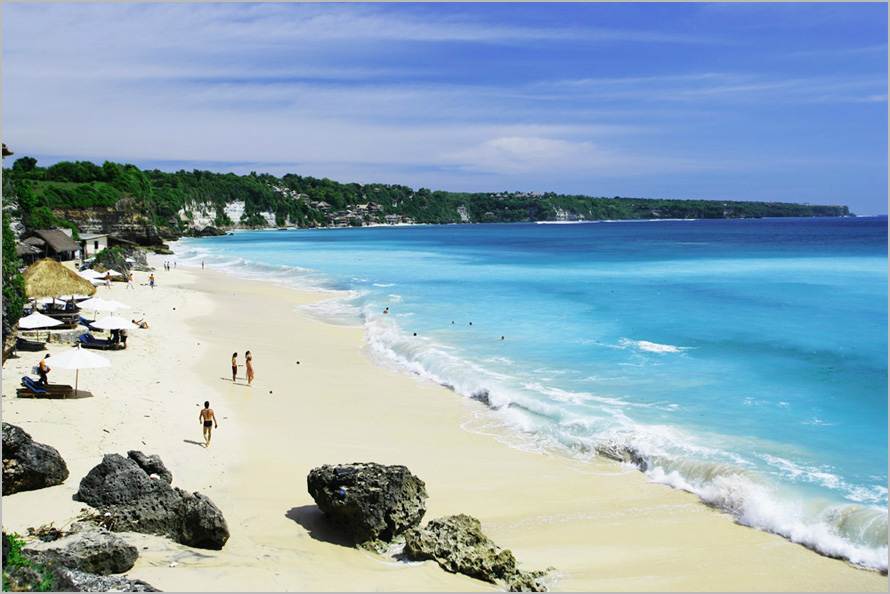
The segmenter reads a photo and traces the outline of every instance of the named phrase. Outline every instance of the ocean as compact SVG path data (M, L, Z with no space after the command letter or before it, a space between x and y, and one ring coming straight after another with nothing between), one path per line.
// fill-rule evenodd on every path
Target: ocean
M888 559L888 275L887 217L660 221L609 221L569 224L494 224L248 231L218 237L180 240L172 245L178 265L211 268L245 278L265 280L296 288L335 291L301 311L330 323L364 327L367 355L378 364L392 366L449 387L461 395L479 400L479 417L503 426L515 447L555 450L581 461L605 455L636 466L652 480L692 492L704 502L732 514L739 523L774 532L817 551L871 569L887 571Z

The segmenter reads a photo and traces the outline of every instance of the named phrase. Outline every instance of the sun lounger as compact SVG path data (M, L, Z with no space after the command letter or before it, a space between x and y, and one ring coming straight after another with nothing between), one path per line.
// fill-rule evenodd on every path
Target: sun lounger
M78 316L78 323L86 327L90 330L98 330L91 324L96 321L94 320L89 320L81 316Z
M108 339L98 339L88 332L79 336L78 340L83 347L95 349L108 350L118 348Z
M46 343L44 342L28 340L20 337L16 337L15 350L30 351L38 351L46 349Z
M35 398L36 396L49 397L60 397L65 398L69 395L73 395L73 389L70 385L58 384L42 384L26 376L22 376L22 387L17 390L17 397L28 397Z

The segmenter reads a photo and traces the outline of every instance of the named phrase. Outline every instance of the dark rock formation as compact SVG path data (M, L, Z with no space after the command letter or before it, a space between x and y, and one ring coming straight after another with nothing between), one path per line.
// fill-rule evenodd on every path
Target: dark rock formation
M194 229L192 234L196 237L219 236L226 234L226 231L217 228L212 226L205 226L202 230Z
M172 485L172 474L163 463L158 455L146 455L139 451L131 450L127 453L129 458L133 460L151 477L152 473L158 475L160 479Z
M134 197L127 197L117 201L113 206L98 206L71 208L53 208L53 215L76 224L81 233L105 233L144 246L154 245L162 241L158 228L152 223L147 215L139 211L139 206Z
M95 574L105 575L125 572L132 568L138 557L138 549L118 536L106 531L85 531L76 533L48 543L38 543L25 548L24 552L33 563L45 563L49 562L69 568Z
M517 569L515 558L509 550L501 549L482 532L480 520L462 514L429 521L425 528L413 528L405 533L405 545L403 553L410 560L434 560L448 572L464 574L474 578L497 584L503 581L510 591L547 591L537 580L544 572L525 572Z
M424 482L415 476L404 466L388 466L372 463L355 463L342 465L327 465L311 470L307 478L308 491L319 507L335 526L339 527L358 545L377 547L381 541L388 542L406 530L419 524L425 512L425 500L427 496Z
M132 531L167 536L185 545L219 550L229 538L229 530L221 511L207 498L199 493L190 493L172 486L163 478L152 479L150 474L160 475L159 470L172 477L157 456L145 456L140 452L130 451L127 459L117 454L105 454L102 462L91 470L81 481L77 495L78 499L112 516L108 524L115 531ZM141 460L152 472L147 471L137 460Z
M61 484L66 480L69 474L66 463L55 448L33 441L30 435L19 427L3 422L2 429L3 496L23 491L34 490Z

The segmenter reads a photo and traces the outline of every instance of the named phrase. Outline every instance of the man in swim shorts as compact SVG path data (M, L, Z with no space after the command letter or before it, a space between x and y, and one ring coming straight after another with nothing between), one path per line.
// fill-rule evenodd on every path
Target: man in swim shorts
M212 428L218 427L213 410L209 408L209 401L205 401L204 407L199 414L199 420L203 425L203 435L205 439L205 448L209 447L210 439L211 441Z

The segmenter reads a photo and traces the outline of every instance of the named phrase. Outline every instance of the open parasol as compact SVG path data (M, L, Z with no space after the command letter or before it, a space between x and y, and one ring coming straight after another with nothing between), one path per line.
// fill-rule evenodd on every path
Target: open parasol
M76 369L75 393L76 395L80 369L107 367L111 365L110 360L87 350L82 350L79 345L73 349L50 357L47 361L52 368L69 369Z
M25 270L24 275L26 295L33 298L54 297L74 293L81 293L89 295L95 294L96 288L88 281L84 279L68 268L51 258L44 258L34 263Z

